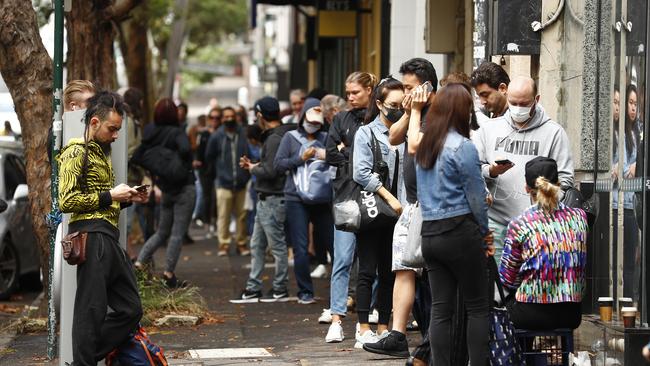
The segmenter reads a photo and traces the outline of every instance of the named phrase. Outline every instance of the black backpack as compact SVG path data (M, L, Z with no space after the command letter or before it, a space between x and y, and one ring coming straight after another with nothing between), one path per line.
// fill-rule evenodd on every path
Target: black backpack
M168 184L179 184L184 182L188 175L188 169L185 165L178 152L167 147L170 139L175 135L173 130L168 132L162 144L152 146L143 144L135 151L131 159L132 163L140 166L149 171L152 175L156 176L164 182Z

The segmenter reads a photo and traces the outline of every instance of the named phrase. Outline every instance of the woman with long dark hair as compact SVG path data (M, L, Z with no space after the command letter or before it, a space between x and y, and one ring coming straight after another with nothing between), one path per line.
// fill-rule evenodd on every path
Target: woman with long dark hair
M422 253L427 263L429 280L433 296L432 316L429 329L429 337L432 349L433 365L450 365L451 343L451 324L457 288L461 290L468 317L467 340L471 365L483 365L487 359L488 345L488 291L486 277L486 256L493 253L493 247L485 245L491 240L488 225L485 184L481 176L479 156L476 148L469 138L471 111L473 107L472 97L463 85L451 84L439 90L428 112L425 129L420 139L416 154L417 194L422 213ZM418 143L416 138L409 140L409 144Z
M624 224L623 257L623 296L638 299L639 272L634 270L639 267L637 262L639 246L639 231L634 210L634 192L623 192L623 203L621 208L618 194L621 184L621 179L631 179L636 176L638 143L641 139L641 129L640 115L638 107L638 92L635 85L631 84L626 87L624 104L625 116L624 135L622 139L619 135L619 120L614 118L614 133L612 150L613 154L612 161L612 176L615 182L613 193L612 209L613 217L613 240L617 243L618 231L618 215L619 209L623 209ZM623 144L623 158L619 156L619 144ZM619 176L619 165L622 161L622 169L623 177Z
M404 113L402 102L404 95L404 88L401 82L389 77L380 82L375 88L371 98L364 125L356 133L353 148L353 179L366 191L375 193L383 199L399 214L402 208L398 199L399 195L401 179L395 180L400 158L403 153L403 144L393 147L388 140L389 127L401 118ZM392 308L392 293L395 276L392 270L392 240L394 224L376 230L364 231L356 234L357 247L359 266L356 307L359 323L356 334L356 348L360 348L366 343L375 343L383 333L387 332ZM378 279L377 294L378 321L377 334L370 329L369 316L371 308L372 287L375 279ZM386 168L383 173L372 171L375 164L372 146L376 143L380 146L382 159Z
M156 177L156 183L163 193L161 201L160 221L156 233L146 241L135 263L136 268L142 269L146 263L150 262L153 254L159 247L167 244L167 258L163 278L168 287L173 288L185 285L185 282L178 280L175 274L175 268L181 253L183 238L187 232L191 219L195 201L196 192L194 183L195 179L192 169L192 153L188 137L179 125L177 107L170 98L163 98L156 103L154 111L154 126L148 135L144 136L142 144L138 150L144 150L161 145L178 153L183 162L186 172L179 172L187 176L179 183L166 181L160 177ZM137 159L144 151L135 151L134 156L134 163L138 163Z

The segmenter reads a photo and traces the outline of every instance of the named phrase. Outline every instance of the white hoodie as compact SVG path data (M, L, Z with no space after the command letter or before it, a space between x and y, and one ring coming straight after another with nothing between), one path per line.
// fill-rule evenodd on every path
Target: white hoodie
M508 110L503 116L486 121L472 137L473 141L477 148L482 165L482 172L488 188L493 197L494 202L487 213L490 219L505 226L532 204L525 188L525 166L527 162L538 156L553 158L557 163L560 183L563 188L573 186L573 164L568 136L561 125L552 120L537 102L534 116L523 128L519 128L512 119ZM507 159L514 163L513 167L503 174L495 178L490 177L489 170L490 164L500 159Z

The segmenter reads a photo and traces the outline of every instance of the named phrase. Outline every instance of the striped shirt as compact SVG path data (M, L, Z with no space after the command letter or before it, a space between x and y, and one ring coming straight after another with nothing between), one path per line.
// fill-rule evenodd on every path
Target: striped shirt
M121 207L119 202L112 200L109 191L113 188L115 179L110 158L95 141L88 141L88 170L86 182L87 189L82 189L80 178L82 171L85 147L83 139L71 139L61 152L57 158L59 165L59 206L61 211L65 213L72 213L70 222L93 219L102 219L107 221L118 228Z
M585 279L587 224L586 215L583 210L568 207L560 203L558 210L550 214L544 212L535 205L531 207L509 224L504 244L504 250L499 269L500 278L505 287L516 289L516 301L527 303L542 303L581 302L585 286Z

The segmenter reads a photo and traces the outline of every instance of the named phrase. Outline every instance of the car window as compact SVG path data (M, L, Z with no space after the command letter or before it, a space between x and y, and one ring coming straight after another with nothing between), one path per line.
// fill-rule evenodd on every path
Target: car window
M6 200L12 200L16 189L18 185L22 184L26 184L25 168L23 162L16 156L10 154L6 156L4 166L5 195Z

